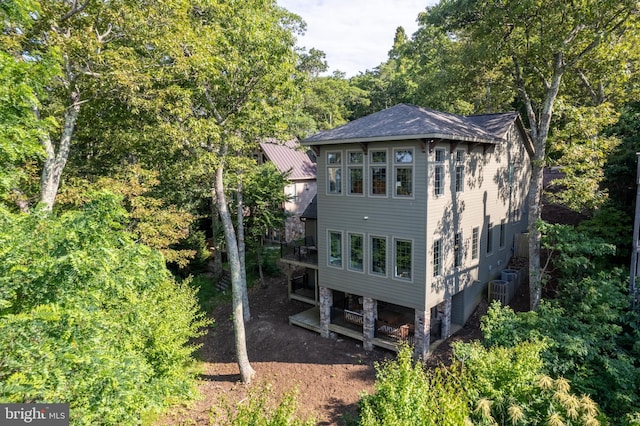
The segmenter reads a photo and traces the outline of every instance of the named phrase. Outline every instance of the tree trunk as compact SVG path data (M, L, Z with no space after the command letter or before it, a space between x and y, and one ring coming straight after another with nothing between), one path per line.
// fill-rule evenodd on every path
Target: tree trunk
M55 151L55 147L48 134L41 138L41 143L45 149L46 157L41 176L40 189L40 201L44 206L45 210L52 211L59 187L61 176L67 161L74 129L80 109L79 97L80 97L78 90L75 87L70 96L70 105L66 110L64 116L64 123L57 154Z
M237 227L238 249L239 255L242 286L242 302L243 306L244 322L248 322L251 318L248 295L246 272L246 250L244 226L244 216L243 193L242 177L239 171L239 178L237 188Z
M546 154L546 145L554 106L560 86L562 76L565 70L562 55L557 53L554 57L554 73L550 82L546 87L546 93L541 113L537 121L529 98L524 87L520 87L520 91L525 93L524 97L532 128L536 127L533 133L534 153L532 160L532 173L529 192L529 212L528 216L529 224L529 275L530 297L530 309L535 311L541 299L543 279L540 258L540 243L541 235L537 227L537 223L541 218L543 178Z
M215 183L216 201L224 232L231 274L232 290L232 296L233 322L235 334L235 341L237 360L240 372L242 383L249 384L256 375L255 370L250 366L246 345L246 336L243 318L242 285L240 259L237 241L230 213L227 205L224 191L223 174L223 167L221 164L216 167Z
M222 253L220 241L218 240L218 236L220 228L220 221L217 207L215 187L211 187L211 221L212 237L213 257L211 264L213 273L216 279L220 278L223 270L222 265Z

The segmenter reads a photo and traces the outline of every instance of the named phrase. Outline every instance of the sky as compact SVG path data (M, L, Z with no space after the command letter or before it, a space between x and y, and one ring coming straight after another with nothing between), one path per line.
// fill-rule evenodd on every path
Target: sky
M419 28L416 21L419 13L425 10L426 6L435 4L437 0L277 0L279 6L299 15L307 23L307 30L304 36L298 36L298 47L304 47L308 52L312 47L325 52L330 74L337 70L345 72L347 77L351 77L367 70L371 70L388 59L388 51L392 48L396 27L402 26L409 37Z

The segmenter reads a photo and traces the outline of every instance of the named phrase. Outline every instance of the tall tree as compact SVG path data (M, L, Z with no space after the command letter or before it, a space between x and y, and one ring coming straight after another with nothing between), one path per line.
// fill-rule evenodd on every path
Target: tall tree
M443 23L459 41L473 40L478 59L495 65L510 72L511 82L516 89L530 126L534 147L528 209L530 227L529 248L530 299L532 309L538 305L541 294L540 251L540 234L537 228L541 210L542 179L548 138L556 101L563 88L562 80L595 67L593 61L602 50L615 49L637 26L638 3L634 0L589 0L576 4L550 0L536 1L505 2L494 0L444 0L430 11L432 22Z

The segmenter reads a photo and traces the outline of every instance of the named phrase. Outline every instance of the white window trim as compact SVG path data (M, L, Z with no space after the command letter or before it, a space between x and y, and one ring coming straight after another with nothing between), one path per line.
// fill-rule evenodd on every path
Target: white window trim
M379 149L369 149L367 156L369 161L367 166L368 170L367 175L369 179L367 183L368 189L367 193L369 197L380 198L389 198L389 182L390 178L389 167L389 150L386 148L381 148ZM373 174L371 170L374 167L378 167L383 165L383 163L374 163L372 160L374 152L385 152L385 156L386 160L384 166L386 171L385 182L385 195L377 194L373 194Z
M453 245L454 267L457 269L463 268L465 266L466 250L464 250L464 232L460 231L452 236L454 237ZM455 247L455 239L456 235L460 235L459 244L460 246L458 251L459 259L459 263L460 264L456 265L457 259Z
M393 159L392 162L393 166L392 187L392 197L395 199L399 199L410 200L415 199L415 153L416 151L414 147L409 146L405 147L397 147L392 150L392 155ZM397 195L396 191L397 189L397 168L408 168L411 167L411 188L412 190L411 195ZM396 163L396 151L405 151L407 150L411 151L412 155L412 163Z
M444 278L444 262L445 258L444 251L444 244L443 239L441 235L437 235L432 238L431 246L429 251L430 255L430 259L431 269L429 274L428 272L429 277L436 280ZM440 262L440 271L438 275L434 275L435 269L434 255L435 253L435 242L439 240L440 242L440 254L439 258Z
M395 238L395 236L392 240L393 260L393 266L392 277L394 280L406 283L413 283L415 274L415 244L414 239L410 238ZM397 250L396 243L399 241L405 241L411 243L411 276L409 279L398 276L397 271Z
M325 152L325 186L326 184L325 191L326 195L331 196L343 196L345 192L344 183L345 179L344 172L344 168L345 158L343 150L329 150ZM340 192L331 192L329 182L329 170L334 168L340 169L341 178L340 181ZM328 157L330 153L340 153L341 162L338 164L329 164Z
M369 248L368 253L368 262L367 268L368 274L372 276L384 278L388 277L389 265L388 258L389 260L389 252L388 237L383 235L369 234L368 237L368 244ZM382 239L385 243L385 259L384 263L385 265L385 272L381 273L373 271L373 263L371 257L373 254L373 247L372 240L373 238Z
M361 233L353 232L347 232L347 252L348 256L347 263L347 268L349 271L364 274L367 268L367 264L366 238L365 234ZM362 270L354 269L351 266L351 236L354 235L362 237Z
M480 226L476 226L472 228L471 239L471 261L479 261L480 256L481 244L481 228ZM477 237L476 241L477 245L475 246L476 256L474 257L473 253L474 249L473 232L475 230L477 230Z
M367 157L362 150L346 150L346 167L347 171L346 182L346 195L353 197L364 197L367 193L368 186L367 183ZM362 189L362 193L350 193L351 185L351 174L350 172L352 168L362 168L362 183L363 187ZM354 152L363 154L363 162L360 164L349 164L349 154Z
M434 151L434 158L433 165L434 163L433 178L433 193L436 198L439 198L445 196L446 190L446 165L447 153L445 148L435 148ZM442 168L442 193L437 193L436 188L437 190L436 183L436 169L440 167ZM444 152L444 161L436 161L437 156L437 152Z
M498 235L499 243L499 250L503 250L506 248L507 244L507 222L505 218L504 218L500 220L499 237Z
M331 268L344 270L345 264L345 249L344 232L342 231L331 229L327 229L327 249L326 253L327 257L326 260L327 266ZM331 249L331 234L333 233L340 234L341 238L341 266L332 265L330 261L331 255L330 257Z

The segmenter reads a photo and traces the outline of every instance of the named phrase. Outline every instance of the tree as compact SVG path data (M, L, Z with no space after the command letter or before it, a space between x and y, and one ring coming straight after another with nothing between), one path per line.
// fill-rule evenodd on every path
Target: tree
M459 0L444 0L430 11L431 22L442 23L462 42L470 39L476 48L481 48L476 52L479 60L492 63L495 67L510 71L511 82L526 113L534 146L532 160L532 175L529 193L529 268L531 291L530 297L532 309L538 305L541 293L540 258L540 232L536 228L540 215L543 170L545 165L547 144L556 101L563 88L563 79L583 75L588 76L583 80L588 82L589 70L601 69L602 64L594 65L594 59L598 58L601 52L628 45L625 36L634 35L637 22L638 3L633 0L619 1L605 0L584 2L580 5L551 1L500 2L492 0L480 0L471 2ZM612 67L611 73L616 74Z

